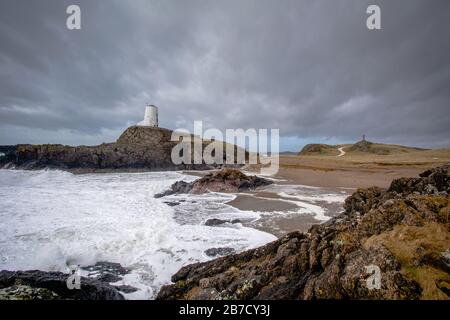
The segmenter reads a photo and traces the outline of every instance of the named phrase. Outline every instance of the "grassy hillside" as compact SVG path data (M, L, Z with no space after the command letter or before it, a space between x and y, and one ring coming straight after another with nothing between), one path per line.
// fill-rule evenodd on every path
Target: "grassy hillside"
M381 155L385 155L406 153L420 151L425 151L426 149L417 148L398 145L385 144L375 143L367 141L360 141L347 148L344 148L344 151L349 154L355 153L369 153Z
M335 156L339 155L338 146L331 145L325 144L308 144L300 151L299 155L322 155Z
M426 149L398 145L375 143L369 141L363 140L354 144L340 145L314 144L309 144L304 147L299 154L302 156L337 156L340 154L339 147L346 153L343 157L348 157L354 155L389 155L404 154L414 152L426 151Z

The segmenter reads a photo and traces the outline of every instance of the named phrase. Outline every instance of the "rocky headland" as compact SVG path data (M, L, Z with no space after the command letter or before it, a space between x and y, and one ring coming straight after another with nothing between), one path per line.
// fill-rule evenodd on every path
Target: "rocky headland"
M345 201L344 212L325 223L313 226L308 233L293 232L267 245L240 253L226 256L208 262L189 265L182 268L172 278L173 284L165 286L160 290L157 299L450 299L450 236L449 229L450 199L450 166L443 166L423 172L418 178L404 178L393 180L389 188L385 189L374 187L358 190ZM380 288L374 288L369 285L376 269L380 271Z
M50 168L68 170L73 172L120 171L193 170L202 170L214 168L218 166L203 164L181 164L177 165L172 162L171 155L172 149L179 142L171 140L172 130L154 127L132 126L123 132L116 142L103 144L95 146L71 146L56 144L45 144L39 145L23 144L12 146L0 146L0 150L3 154L0 158L0 168L35 169L41 169ZM202 151L208 145L212 141L202 141ZM224 160L226 155L224 148Z

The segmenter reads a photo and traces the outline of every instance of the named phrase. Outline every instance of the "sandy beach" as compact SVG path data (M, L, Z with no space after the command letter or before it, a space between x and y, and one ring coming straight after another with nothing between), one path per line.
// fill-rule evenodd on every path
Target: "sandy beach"
M349 196L358 188L366 188L372 186L387 188L393 179L404 177L416 177L422 172L429 168L435 167L444 164L450 164L449 149L418 152L406 155L384 156L368 155L336 157L326 156L280 156L280 168L277 174L273 177L276 184L281 185L291 185L317 187L317 190ZM269 192L262 190L246 194L238 194L234 200L226 203L239 209L260 212L283 212L287 213L274 216L263 215L261 219L248 225L273 234L279 237L289 232L297 230L305 232L314 224L322 222L307 214L291 214L298 206L275 192ZM325 208L325 215L330 217L337 215L342 212L343 201L339 203L317 203ZM256 172L256 167L249 166L246 170Z
M331 187L357 189L373 186L384 187L388 187L393 179L404 177L414 177L428 168L446 163L450 163L450 160L442 162L404 163L384 163L372 161L347 161L339 158L321 157L308 157L284 156L280 158L280 168L276 178L285 179L290 183L294 183L312 186L323 187Z

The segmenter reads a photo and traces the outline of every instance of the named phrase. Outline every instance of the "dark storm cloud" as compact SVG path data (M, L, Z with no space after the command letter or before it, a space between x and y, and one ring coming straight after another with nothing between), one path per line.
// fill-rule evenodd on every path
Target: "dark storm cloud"
M146 101L159 105L162 125L170 128L191 126L193 120L203 120L207 125L222 128L280 128L282 136L298 137L299 141L317 140L348 141L355 140L363 133L376 140L426 146L450 146L450 1L425 1L361 1L357 0L327 1L192 1L31 1L3 0L0 5L0 143L34 142L95 143L113 139L127 126L141 119ZM66 8L71 3L80 5L82 12L82 31L70 31L65 28ZM382 31L368 31L365 25L368 4L379 4L382 11Z

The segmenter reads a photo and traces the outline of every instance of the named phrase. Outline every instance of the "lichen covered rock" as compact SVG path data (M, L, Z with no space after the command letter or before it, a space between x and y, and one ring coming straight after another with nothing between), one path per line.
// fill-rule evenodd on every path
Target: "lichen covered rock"
M56 300L61 298L54 292L45 288L38 288L25 285L19 285L14 285L4 288L0 289L0 300Z

